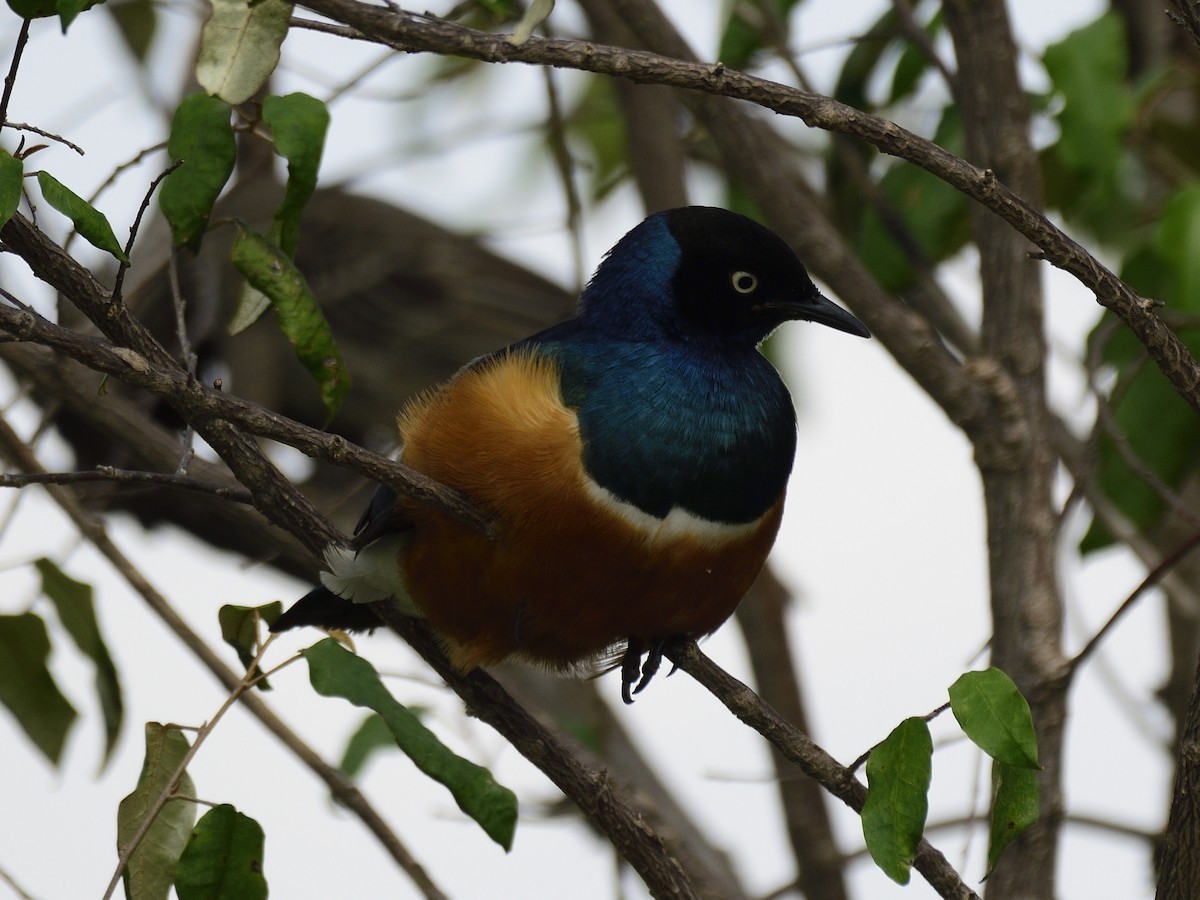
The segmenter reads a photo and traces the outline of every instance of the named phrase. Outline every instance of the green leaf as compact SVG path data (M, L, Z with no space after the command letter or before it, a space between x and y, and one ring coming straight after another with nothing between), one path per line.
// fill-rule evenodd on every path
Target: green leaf
M219 608L218 617L223 640L235 649L244 668L248 668L252 664L259 649L259 622L269 626L282 614L283 605L279 600L271 603L255 607L232 605L224 605ZM262 690L271 690L266 680L262 679L256 685ZM256 669L255 676L259 675L260 671Z
M760 30L741 15L741 4L731 4L731 14L722 36L718 50L717 59L728 68L742 70L748 68L756 55L763 50L763 40Z
M870 85L877 75L877 68L892 45L893 36L900 34L896 12L889 6L866 32L854 42L839 74L834 90L834 99L868 112L876 107L869 99Z
M383 717L399 747L408 755L422 772L448 788L461 810L477 822L491 839L506 849L510 850L516 824L517 806L515 795L495 781L489 771L454 754L406 708L390 695L369 663L344 648L333 639L325 639L303 652L310 669L310 680L315 690L322 695L341 697L356 705L372 709Z
M1042 60L1061 108L1056 117L1060 138L1041 154L1048 203L1062 210L1067 217L1103 240L1126 244L1130 238L1130 223L1144 219L1144 192L1138 166L1125 144L1135 119L1136 101L1127 80L1126 40L1120 16L1111 11L1047 49Z
M23 184L23 161L0 148L0 227L7 223L15 212L21 199Z
M188 843L196 815L196 804L190 799L172 799L167 801L133 854L124 874L125 893L128 900L165 900L174 881L177 862ZM171 789L174 775L189 749L188 740L178 728L151 722L145 726L146 753L136 788L120 802L118 810L117 845L119 853L129 844L163 792ZM185 770L173 792L182 797L195 797L194 785Z
M1173 289L1170 297L1160 297L1174 309L1195 312L1200 311L1200 229L1200 185L1192 183L1177 190L1166 203L1155 238L1155 248L1159 256L1169 264L1174 274Z
M264 833L260 825L227 803L212 808L199 820L178 863L175 880L175 887L179 900L266 900L268 889L263 870Z
M58 0L7 0L9 6L19 17L33 19L57 15L56 5Z
M396 747L396 740L388 724L379 714L374 713L366 717L358 729L350 738L338 768L347 776L353 778L362 770L370 756L380 749Z
M12 616L0 616L0 701L12 714L35 746L54 764L59 762L68 732L76 716L76 711L59 690L46 665L50 650L50 642L44 622L35 614L26 613Z
M222 100L195 93L183 100L174 115L168 142L168 151L172 160L183 160L182 164L169 175L162 186L159 199L161 209L171 228L175 244L197 249L206 230L213 206L233 171L236 157L236 144L230 120L230 107Z
M35 562L42 580L42 592L51 600L64 627L79 649L94 662L96 691L104 720L106 737L104 764L109 760L118 738L123 718L123 698L117 671L101 633L96 616L91 585L69 578L50 560L43 558Z
M881 180L880 187L891 209L903 224L907 240L914 243L917 256L931 263L937 263L955 254L971 239L972 231L967 198L949 185L920 168L906 164L891 165ZM917 277L909 252L902 248L896 236L871 205L864 213L857 247L859 256L879 281L890 291L901 291L911 286ZM936 143L952 152L960 152L966 143L961 118L956 107L948 106L933 139Z
M1145 364L1128 379L1114 411L1115 423L1136 460L1168 485L1178 486L1200 461L1200 420L1175 391L1166 376L1153 364ZM1133 470L1112 438L1105 434L1098 446L1097 480L1101 490L1136 527L1143 530L1156 524L1166 505L1160 494L1147 484L1143 476ZM1091 552L1112 543L1112 537L1095 521L1081 544L1082 552ZM1200 351L1200 331L1180 332L1181 339L1193 355Z
M120 0L120 2L107 2L105 7L115 20L118 30L127 49L139 63L145 63L157 29L157 14L153 0Z
M951 709L960 726L969 739L993 758L1012 766L1036 769L1038 765L1037 741L1028 704L1013 681L1000 669L992 667L987 670L964 673L949 689Z
M457 8L464 20L468 14L474 12L476 7L481 9L489 15L497 22L509 21L517 15L519 11L516 0L478 0L470 6L465 8L461 7Z
M625 179L629 172L628 146L625 127L625 117L619 105L613 84L606 79L591 79L581 93L566 119L571 139L586 144L590 152L590 180L594 187L593 199L599 200L606 196Z
M1109 11L1090 24L1071 33L1060 42L1045 49L1043 61L1054 88L1062 98L1062 109L1058 116L1060 131L1057 151L1071 168L1110 178L1117 172L1123 152L1123 138L1134 120L1134 101L1126 82L1127 66L1125 33L1120 15Z
M271 129L276 151L288 160L288 178L284 200L274 215L279 229L278 246L290 257L294 258L302 211L315 190L325 138L330 118L323 102L298 91L290 95L269 97L263 102L262 121Z
M895 68L887 105L893 105L914 94L921 80L930 67L930 63L924 48L914 42L906 40ZM930 38L931 42L935 42L938 33L944 26L944 17L940 7L924 29Z
M235 105L250 99L267 81L279 61L281 44L287 35L294 4L282 0L260 0L254 3L243 0L212 0L212 15L203 27L196 69L197 80L207 92Z
M717 58L729 68L743 69L752 64L759 53L769 47L764 38L774 26L762 21L768 12L757 9L758 4L729 3L730 15L721 39ZM789 13L799 0L770 0L771 16L786 29ZM789 42L789 36L786 32L777 38L785 45Z
M93 246L110 253L120 261L127 263L128 258L118 241L106 217L85 200L63 185L47 172L42 171L38 173L38 181L43 197L49 205L71 219L78 233Z
M1039 796L1038 771L1029 768L1009 765L996 760L993 769L994 794L988 850L987 873L991 873L1005 848L1022 833L1034 824L1038 819Z
M69 26L79 14L105 0L56 0L55 11L59 15L63 33L65 34Z
M886 739L872 750L866 765L868 790L861 817L867 848L876 864L890 878L900 884L908 884L912 862L923 833L928 810L928 794L932 772L932 741L927 724L921 718L913 717L902 721Z
M337 411L350 385L349 375L328 323L302 275L288 256L252 229L242 225L234 242L231 256L235 266L253 287L269 298L276 312L281 329L295 350L297 357L316 381L328 413L327 424Z
M104 0L8 0L8 5L19 17L32 19L47 17L56 15L60 16L62 29L65 34L68 27L78 14Z

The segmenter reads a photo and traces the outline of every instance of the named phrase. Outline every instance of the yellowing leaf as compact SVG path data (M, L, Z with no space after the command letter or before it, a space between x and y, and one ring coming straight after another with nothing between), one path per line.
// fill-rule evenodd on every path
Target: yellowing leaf
M174 880L176 865L188 842L196 815L196 804L190 799L170 799L159 811L148 831L135 850L124 873L126 896L143 900L165 900ZM146 754L136 788L120 802L118 809L117 838L118 851L123 851L133 839L165 790L171 789L174 775L189 749L187 738L178 728L151 722L145 728ZM195 788L185 771L173 790L182 797L195 797Z
M339 408L350 383L348 371L328 323L302 275L288 256L252 229L243 226L235 239L231 253L232 261L252 287L268 297L276 312L281 330L292 345L298 358L315 380L331 419Z
M527 41L536 27L548 18L554 7L554 0L532 0L509 39L509 44L520 45Z
M278 63L281 44L287 35L293 4L284 0L262 0L256 3L248 3L244 0L212 0L212 15L203 27L196 71L197 80L205 90L231 104L239 104L249 99L264 85Z

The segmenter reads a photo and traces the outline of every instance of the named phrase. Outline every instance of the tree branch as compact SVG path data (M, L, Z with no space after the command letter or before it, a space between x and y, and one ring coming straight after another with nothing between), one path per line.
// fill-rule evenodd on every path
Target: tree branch
M856 812L861 812L867 790L854 776L853 772L842 765L765 703L748 687L722 670L700 651L694 641L686 640L668 649L666 656L680 669L688 673L715 696L733 714L768 740L776 750ZM940 852L922 839L913 866L942 897L963 900L978 899Z
M991 662L1011 676L1029 703L1037 735L1039 770L1038 820L1008 847L989 876L988 897L1051 900L1055 895L1056 862L1063 809L1063 745L1068 684L1062 642L1063 606L1058 587L1058 519L1052 491L1057 463L1045 393L1046 351L1041 272L1028 261L1028 242L996 218L976 206L971 213L979 254L983 309L980 337L982 350L1003 375L1009 394L1007 427L996 428L987 443L976 444L976 459L983 484L987 523L989 591L993 624ZM946 0L942 7L959 62L953 95L962 114L969 154L999 172L1020 193L1032 214L1041 200L1040 165L1030 141L1030 115L1017 71L1017 51L1003 0Z
M1027 201L1004 185L994 171L977 167L892 122L851 108L831 99L726 68L720 63L708 64L576 40L533 38L516 47L503 36L488 34L436 18L349 0L305 0L305 6L398 50L454 55L495 63L515 62L578 69L649 84L665 84L703 93L744 100L783 115L797 117L812 127L861 138L882 152L911 162L939 177L998 215L1040 248L1041 258L1070 273L1095 293L1098 302L1115 313L1132 330L1179 393L1195 410L1200 411L1200 365L1155 311L1155 303L1140 296ZM846 301L859 312L852 295Z

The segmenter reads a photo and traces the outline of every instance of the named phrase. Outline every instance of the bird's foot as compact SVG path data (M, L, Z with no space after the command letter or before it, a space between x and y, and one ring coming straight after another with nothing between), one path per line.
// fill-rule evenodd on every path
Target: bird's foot
M646 688L659 670L666 650L675 642L676 638L661 638L650 640L630 637L621 662L622 698L624 703L632 704L633 696ZM668 676L676 670L674 664Z

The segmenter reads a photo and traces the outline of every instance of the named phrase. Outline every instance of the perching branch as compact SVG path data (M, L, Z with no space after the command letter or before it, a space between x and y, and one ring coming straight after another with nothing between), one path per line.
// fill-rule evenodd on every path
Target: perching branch
M686 672L713 694L733 714L768 740L779 752L856 812L860 812L866 797L866 788L855 777L852 771L841 764L767 705L748 687L724 671L701 652L694 641L680 641L666 651L666 656L680 669ZM942 897L963 900L978 899L940 852L922 839L913 866Z

